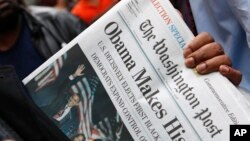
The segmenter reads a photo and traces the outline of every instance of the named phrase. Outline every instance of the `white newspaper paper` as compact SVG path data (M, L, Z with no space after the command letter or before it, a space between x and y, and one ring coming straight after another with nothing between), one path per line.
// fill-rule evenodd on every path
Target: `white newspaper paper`
M249 111L249 107L243 107L246 103L237 89L225 78L218 73L214 73L207 75L199 75L194 70L186 68L184 64L184 60L182 51L193 36L181 18L172 6L168 0L123 0L92 25L25 79L23 81L27 86L34 78L38 79L43 75L48 73L49 67L73 48L78 45L97 75L124 123L134 140L151 141L194 141L199 140L220 141L229 140L229 125L238 124L250 124ZM86 131L81 131L86 137L93 138L93 133L91 132L86 135ZM93 124L90 118L89 122L90 126ZM114 140L123 140L117 137ZM78 61L75 55L75 61Z

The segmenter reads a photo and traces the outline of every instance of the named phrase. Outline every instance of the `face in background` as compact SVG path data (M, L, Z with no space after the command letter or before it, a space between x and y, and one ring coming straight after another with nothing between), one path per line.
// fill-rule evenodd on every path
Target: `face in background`
M73 106L77 106L79 104L80 100L79 96L77 95L72 95L69 100L68 102L68 106L73 107Z
M0 0L0 20L2 20L8 17L14 13L18 12L17 11L17 9L14 5L14 4L19 5L17 4L22 4L16 0Z
M74 137L73 141L84 141L84 135L81 134L77 136L75 137Z
M13 28L18 22L20 10L19 6L22 5L24 6L24 4L22 0L0 0L0 33L6 32Z

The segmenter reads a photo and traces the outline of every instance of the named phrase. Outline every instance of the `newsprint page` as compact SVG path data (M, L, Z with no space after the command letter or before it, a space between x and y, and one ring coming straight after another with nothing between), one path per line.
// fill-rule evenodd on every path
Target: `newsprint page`
M250 124L249 108L239 92L227 79L216 73L201 76L192 69L185 68L182 52L188 42L194 37L168 0L122 0L102 17L31 74L23 80L36 103L71 140L78 137L84 140L127 141L207 141L229 141L229 125L238 124Z

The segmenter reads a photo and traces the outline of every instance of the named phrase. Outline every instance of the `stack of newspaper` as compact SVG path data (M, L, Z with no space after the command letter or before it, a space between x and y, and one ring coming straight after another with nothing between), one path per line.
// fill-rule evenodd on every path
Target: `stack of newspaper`
M168 0L123 0L51 58L23 81L29 90L35 102L58 126L72 140L80 136L86 140L96 139L109 140L166 141L194 141L199 140L220 141L229 140L229 125L244 124L250 124L249 107L245 106L246 102L239 91L225 78L218 73L214 73L207 75L200 75L193 70L185 67L182 50L193 37L190 31Z

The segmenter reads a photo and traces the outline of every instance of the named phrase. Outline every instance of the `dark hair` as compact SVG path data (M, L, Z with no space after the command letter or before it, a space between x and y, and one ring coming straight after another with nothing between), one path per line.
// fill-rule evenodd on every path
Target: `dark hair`
M47 6L52 7L56 5L57 1L58 0L39 0L37 3L37 5L42 6Z
M18 0L18 2L22 7L26 8L27 6L27 2L26 4L25 0Z

